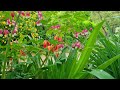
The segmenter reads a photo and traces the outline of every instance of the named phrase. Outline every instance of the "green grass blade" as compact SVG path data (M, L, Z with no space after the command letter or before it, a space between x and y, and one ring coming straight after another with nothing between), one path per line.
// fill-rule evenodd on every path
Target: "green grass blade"
M98 34L104 22L103 20L102 22L97 25L90 36L90 37L87 43L86 44L86 45L82 53L79 61L77 65L74 70L74 71L71 72L69 76L70 77L71 77L73 73L73 77L79 70L79 72L83 70L86 64L87 63L90 56L92 50L94 46L95 41L96 42Z
M97 67L100 69L104 69L108 67L110 65L115 61L120 58L120 54L108 60L99 66Z
M120 49L118 47L120 46L116 45L116 42L119 42L116 40L112 40L113 42L112 44L111 39L107 38L101 33L99 33L99 37L98 35L99 39L100 43L101 42L105 49L104 51L107 52L107 57L111 58L119 54L120 53L116 53L118 52L116 51ZM119 74L118 75L119 70L118 72L118 67L116 67L120 65L117 65L117 62L115 62L110 65L110 66L112 70L113 74L117 79ZM108 60L109 59L104 59L104 61ZM100 52L100 53L104 54L101 52ZM114 34L113 33L113 35L114 35Z

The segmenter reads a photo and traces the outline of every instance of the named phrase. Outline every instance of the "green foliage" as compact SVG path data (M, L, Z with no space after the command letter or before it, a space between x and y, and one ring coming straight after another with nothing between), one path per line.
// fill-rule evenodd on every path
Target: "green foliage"
M115 78L111 76L111 75L104 71L99 69L94 69L96 70L93 70L89 73L95 76L100 79L113 79Z
M16 22L17 27L17 31L16 35L13 35L12 32L16 27L13 25L7 25L7 19L10 19L11 22L13 18L10 11L0 11L0 30L5 31L3 30L8 30L10 34L5 35L1 32L0 39L0 70L1 78L14 79L92 79L96 78L99 79L111 79L120 78L120 51L120 42L119 37L120 39L119 26L114 33L113 28L117 27L114 22L118 24L118 16L116 19L116 16L112 18L107 18L111 12L101 12L79 11L43 11L39 13L43 19L38 20L38 12L34 11L30 11L30 16L28 19L26 16L27 11L23 11L21 15L16 11L14 11L14 19ZM55 40L55 36L59 37ZM59 45L63 45L61 49ZM88 33L86 35L84 30ZM36 23L40 20L39 24ZM97 21L96 18L100 18ZM104 19L106 21L100 21ZM48 47L47 44L51 44ZM101 18L102 14L104 17ZM115 18L117 21L115 22ZM111 23L109 22L114 21ZM62 41L59 40L62 39ZM93 17L94 14L94 19Z
M81 72L84 68L88 60L92 50L94 46L95 41L96 43L97 36L99 32L100 28L101 30L102 24L105 22L102 22L96 26L89 39L87 42L87 43L82 53L79 61L78 64L74 70L75 74L78 72Z

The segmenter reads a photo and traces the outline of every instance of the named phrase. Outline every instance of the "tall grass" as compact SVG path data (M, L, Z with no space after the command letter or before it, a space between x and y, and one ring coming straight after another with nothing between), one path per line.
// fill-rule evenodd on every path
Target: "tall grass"
M108 36L104 36L101 32L99 35L98 42L94 50L91 55L91 60L93 60L94 67L97 67L103 69L110 74L115 78L120 78L120 54L119 56L120 52L120 47L119 42L120 44L119 39L120 41L119 37L120 39L120 33L117 37L116 35L112 33L112 30L107 22L106 21L106 26L108 30ZM110 66L107 65L108 63ZM103 64L107 64L105 65ZM108 60L110 61L107 61Z
M108 55L105 57L104 49L105 50L107 49L103 46L106 44L112 47L110 48L113 49L115 47L113 43L109 42L108 41L104 35L100 32L99 32L104 22L103 20L102 22L97 25L90 36L83 51L81 53L80 59L77 58L77 49L74 49L74 51L71 47L67 48L64 48L63 52L62 53L58 59L55 60L58 61L54 64L48 65L46 68L45 66L43 71L43 68L39 70L41 72L36 75L38 79L39 78L54 79L79 79L92 78L96 78L94 77L101 79L111 79L118 78L113 75L114 73L113 74L108 71L111 70L111 71L115 69L115 67L119 67L118 64L116 65L113 64L116 63L120 57L120 55L117 54L115 55L112 53L114 55L108 58ZM68 48L70 51L69 56L67 57L65 57L65 52ZM92 69L91 67L90 69L86 66L90 64L92 65ZM104 43L103 45L97 43L100 42L100 41ZM98 35L98 41L96 42L97 38ZM96 44L95 48L94 49L94 44ZM103 56L101 60L101 58L102 54ZM98 53L97 50L98 50L100 51ZM108 47L107 50L109 51ZM107 68L112 67L109 69ZM98 49L102 49L100 50ZM94 55L93 53L94 51ZM92 59L91 57L92 55ZM114 70L113 72L115 72ZM100 45L102 46L99 46ZM106 58L103 58L104 57ZM96 64L97 63L99 64Z

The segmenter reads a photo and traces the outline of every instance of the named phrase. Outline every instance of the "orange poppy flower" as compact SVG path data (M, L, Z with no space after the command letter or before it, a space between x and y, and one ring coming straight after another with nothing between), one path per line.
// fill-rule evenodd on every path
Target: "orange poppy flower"
M52 50L53 52L58 51L59 47L57 44L55 47L54 45L54 48Z
M54 47L53 43L52 45L47 47L50 52Z
M58 40L58 38L60 37L56 36L55 35L54 40Z
M62 41L62 37L55 36L54 39L54 40L58 40L56 41L60 42Z
M59 47L58 45L54 46L53 44L47 47L49 51L55 52L58 51Z
M43 45L44 48L48 47L49 45L50 47L50 42L48 40L44 40Z

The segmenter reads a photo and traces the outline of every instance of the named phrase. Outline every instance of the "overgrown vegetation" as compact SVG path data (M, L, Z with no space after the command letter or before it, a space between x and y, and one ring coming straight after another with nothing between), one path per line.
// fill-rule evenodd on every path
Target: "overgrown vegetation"
M0 69L1 79L95 79L93 78L102 79L116 79L120 78L120 52L119 48L120 46L119 40L120 36L119 29L119 17L115 14L119 15L119 12L106 12L76 11L20 11L1 11L0 14ZM109 19L110 13L112 14Z

